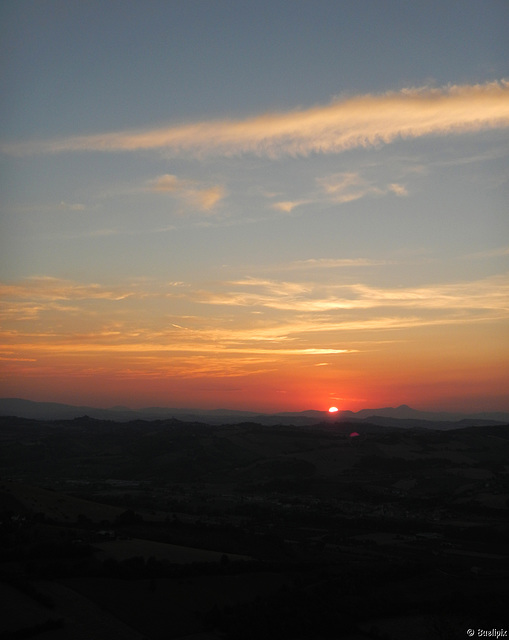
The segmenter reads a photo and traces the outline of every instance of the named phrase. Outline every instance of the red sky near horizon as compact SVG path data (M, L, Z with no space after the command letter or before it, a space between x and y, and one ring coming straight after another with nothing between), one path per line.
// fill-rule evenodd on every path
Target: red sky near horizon
M426 331L427 340L414 328L407 334L398 329L399 340L354 341L355 348L343 353L295 353L281 354L278 348L269 353L232 353L227 350L205 354L203 345L194 353L144 348L139 354L139 343L134 341L134 354L122 344L113 350L105 339L100 346L80 337L77 349L75 340L66 339L63 344L55 344L58 340L45 338L34 344L24 344L18 361L10 364L10 375L2 383L3 396L103 406L126 405L131 407L160 406L245 409L269 412L313 409L326 410L332 405L356 411L365 408L405 404L422 409L464 411L508 410L508 404L503 381L507 372L503 358L498 350L504 335L491 334L491 351L486 350L487 339L483 343L487 361L482 363L474 348L468 353L463 350L467 336L449 336L444 345L440 328L436 328L435 348L430 350L430 330ZM468 339L474 344L477 336L472 332ZM473 368L477 374L472 382Z

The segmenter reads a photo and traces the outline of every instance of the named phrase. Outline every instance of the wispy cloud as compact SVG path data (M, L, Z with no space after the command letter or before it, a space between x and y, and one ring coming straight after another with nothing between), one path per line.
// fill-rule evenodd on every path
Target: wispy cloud
M114 151L163 150L171 155L188 154L201 156L209 154L229 156L248 153L271 157L307 155L313 153L338 153L350 149L390 143L397 139L409 139L432 135L466 134L488 129L509 127L509 81L501 80L477 85L457 85L438 88L412 88L376 95L370 94L337 99L329 104L286 112L270 113L239 120L204 121L147 130L128 131L69 137L42 141L5 143L1 147L2 152L11 154L54 153L73 151Z
M110 287L92 283L81 283L49 277L28 278L20 282L0 285L0 295L3 311L7 314L16 310L28 318L35 318L41 310L51 309L76 311L89 301L108 303L125 301L135 305L142 299L157 307L164 300L178 301L183 305L217 305L249 308L250 313L262 308L302 313L325 313L340 310L361 310L391 308L422 310L493 310L509 316L509 275L503 274L470 281L431 284L411 287L381 287L363 283L333 283L314 281L293 281L250 277L212 283L206 287L198 288L183 282L154 283L150 286L145 283L135 282L122 286ZM338 267L376 265L378 261L340 260L312 260L295 263L296 266ZM286 333L273 328L259 332L257 340L284 340ZM192 332L194 328L176 320L168 323L175 330ZM245 338L229 327L231 341ZM202 309L198 315L183 316L192 322L203 315ZM216 338L209 330L209 339Z
M174 175L170 174L164 174L149 182L149 186L152 190L157 192L168 193L184 202L186 206L205 212L211 212L226 195L226 189L221 185L215 185L205 186L195 180L181 179Z
M327 371L327 366L356 367L372 352L383 351L386 340L373 339L373 333L391 332L396 342L412 340L411 332L427 327L478 325L484 332L487 323L499 322L497 330L501 333L509 315L509 278L500 276L476 281L402 288L387 288L364 284L327 284L316 282L292 282L258 278L247 278L207 284L198 289L181 282L134 282L112 287L46 278L36 278L2 287L0 346L1 377L39 377L145 379L236 378L257 375L271 375L285 367L319 367ZM216 304L228 306L227 313L217 313Z
M296 283L251 279L226 283L223 291L199 291L195 294L201 302L220 305L263 307L298 312L322 312L340 310L371 309L379 307L391 307L421 309L492 309L508 314L509 310L509 278L505 276L494 276L476 281L402 288L379 288L364 284L322 285L310 283Z
M387 191L393 193L398 196L407 196L408 192L405 186L397 183L392 183L387 186Z
M293 209L310 201L307 200L297 200L293 201L282 201L276 202L271 205L272 208L286 213L292 213Z
M396 263L396 261L383 259L353 258L322 258L318 259L309 259L296 261L279 267L281 269L287 270L322 269L333 269L359 267L376 267Z
M366 186L365 182L358 173L352 172L344 172L317 179L318 183L329 197L335 201L341 203L352 201L362 197L366 190Z
M222 349L216 345L182 344L166 342L126 342L116 343L112 340L102 341L84 341L83 337L75 336L72 341L59 339L54 335L54 339L42 348L40 343L18 343L17 348L27 352L44 350L53 353L73 352L78 353L118 353L122 354L141 353L146 355L157 354L170 353L176 353L180 352L206 354L210 353L219 354L223 351L229 354L257 354L270 355L275 357L283 355L326 355L356 353L358 349L316 348L308 347L298 348L267 348L252 346L239 347L233 346ZM100 339L106 336L95 336ZM4 337L0 333L0 339Z
M313 189L306 197L297 199L279 200L271 204L270 208L290 214L297 207L307 204L342 204L368 197L372 198L393 195L400 197L409 196L407 186L397 182L385 183L365 177L355 170L346 172L340 172L314 179L318 188Z
M392 183L381 187L371 183L356 172L343 172L317 179L317 182L328 198L328 199L340 204L353 201L368 196L383 196L391 193L397 196L407 196L408 192L405 186L397 183Z
M25 278L22 282L11 284L0 284L0 297L6 299L17 299L21 298L35 300L57 301L62 300L74 300L97 299L118 301L135 295L135 290L118 287L106 287L102 285L93 283L82 284L72 281L46 276ZM137 295L143 295L142 291L136 291Z

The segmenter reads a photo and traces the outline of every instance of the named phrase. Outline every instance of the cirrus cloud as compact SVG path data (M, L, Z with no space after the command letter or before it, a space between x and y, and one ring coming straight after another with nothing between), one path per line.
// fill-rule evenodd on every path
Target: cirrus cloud
M216 206L226 195L226 189L221 185L205 186L193 180L181 179L172 174L164 174L149 182L150 188L154 191L168 193L182 200L187 206L201 211L208 212L212 211Z
M503 80L474 85L455 85L438 88L409 88L382 94L369 94L337 99L328 104L302 109L258 115L244 119L204 121L145 130L113 132L48 140L5 144L0 147L3 152L18 155L37 153L54 153L76 151L123 151L162 150L171 155L216 155L231 156L247 153L271 157L307 155L313 153L338 153L350 149L391 143L397 139L409 139L432 135L466 134L488 129L509 127L509 80Z
M358 173L354 172L343 172L337 174L317 179L317 182L331 201L341 204L360 199L366 196L384 196L389 194L393 194L400 197L408 195L406 187L397 183L392 183L382 187L371 184Z
M301 283L251 278L223 283L222 290L194 292L196 297L203 303L218 305L261 307L294 312L327 312L344 310L363 310L379 308L404 308L436 310L488 310L495 311L502 317L507 317L509 306L509 276L505 274L467 282L431 284L424 286L401 288L383 288L360 283L352 284L325 285L309 282Z

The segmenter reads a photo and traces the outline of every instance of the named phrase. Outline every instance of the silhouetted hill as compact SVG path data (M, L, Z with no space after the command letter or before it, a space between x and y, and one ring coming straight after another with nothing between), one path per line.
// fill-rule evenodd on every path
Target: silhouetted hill
M352 418L346 421L351 424L364 424L366 423L384 427L389 427L403 429L428 429L444 431L461 429L468 426L477 427L485 427L505 424L509 421L490 420L482 418L466 418L459 420L435 420L412 418L414 419L404 419L388 417L376 415L371 415L363 419Z
M506 457L501 445L507 448L508 427L501 425L462 428L454 430L411 428L404 429L378 425L367 421L318 423L312 426L264 425L248 422L235 425L219 425L171 420L119 422L101 420L85 416L71 420L40 421L24 418L0 417L0 464L4 478L63 478L81 480L116 478L178 482L257 482L285 478L300 482L319 477L335 477L340 470L354 466L362 459L376 459L388 468L399 458L411 471L412 465L425 458L432 467L458 457L465 461L464 452L468 450L468 463L492 450L489 455Z
M397 407L390 407L371 409L364 409L357 412L345 411L338 412L341 419L352 419L350 418L372 420L374 417L379 418L385 418L391 420L412 420L428 422L437 422L452 423L464 420L487 421L492 424L497 422L506 424L509 420L509 413L499 412L485 412L473 414L442 412L418 411L404 404Z
M133 410L125 407L101 408L46 402L38 402L15 398L1 398L0 403L0 414L42 420L67 420L86 415L96 419L129 422L137 419L146 420L164 420L172 418L187 422L202 422L210 424L236 424L247 421L264 425L284 425L309 426L322 422L353 421L367 421L385 426L443 429L458 428L460 421L469 420L474 422L479 426L509 422L509 413L497 412L471 414L419 411L405 405L375 409L364 409L358 412L341 411L336 414L330 414L326 411L308 410L300 412L283 412L275 414L267 414L245 411L222 409L209 410L165 407L150 407Z

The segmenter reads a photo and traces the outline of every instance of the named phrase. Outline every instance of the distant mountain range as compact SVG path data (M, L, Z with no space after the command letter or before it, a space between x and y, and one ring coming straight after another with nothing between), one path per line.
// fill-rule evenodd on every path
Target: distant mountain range
M245 422L251 422L263 425L285 425L306 426L326 422L367 422L381 426L448 429L470 426L485 426L497 424L509 424L509 413L501 412L487 412L472 414L419 411L405 405L373 409L366 409L356 412L346 410L331 414L327 411L310 410L299 412L287 412L271 414L222 409L210 410L181 408L151 407L136 409L120 406L105 409L87 406L77 406L47 402L37 402L16 398L0 398L0 415L42 420L70 420L85 416L96 419L123 422L138 420L148 421L174 419L185 422L201 422L209 424L237 424Z

